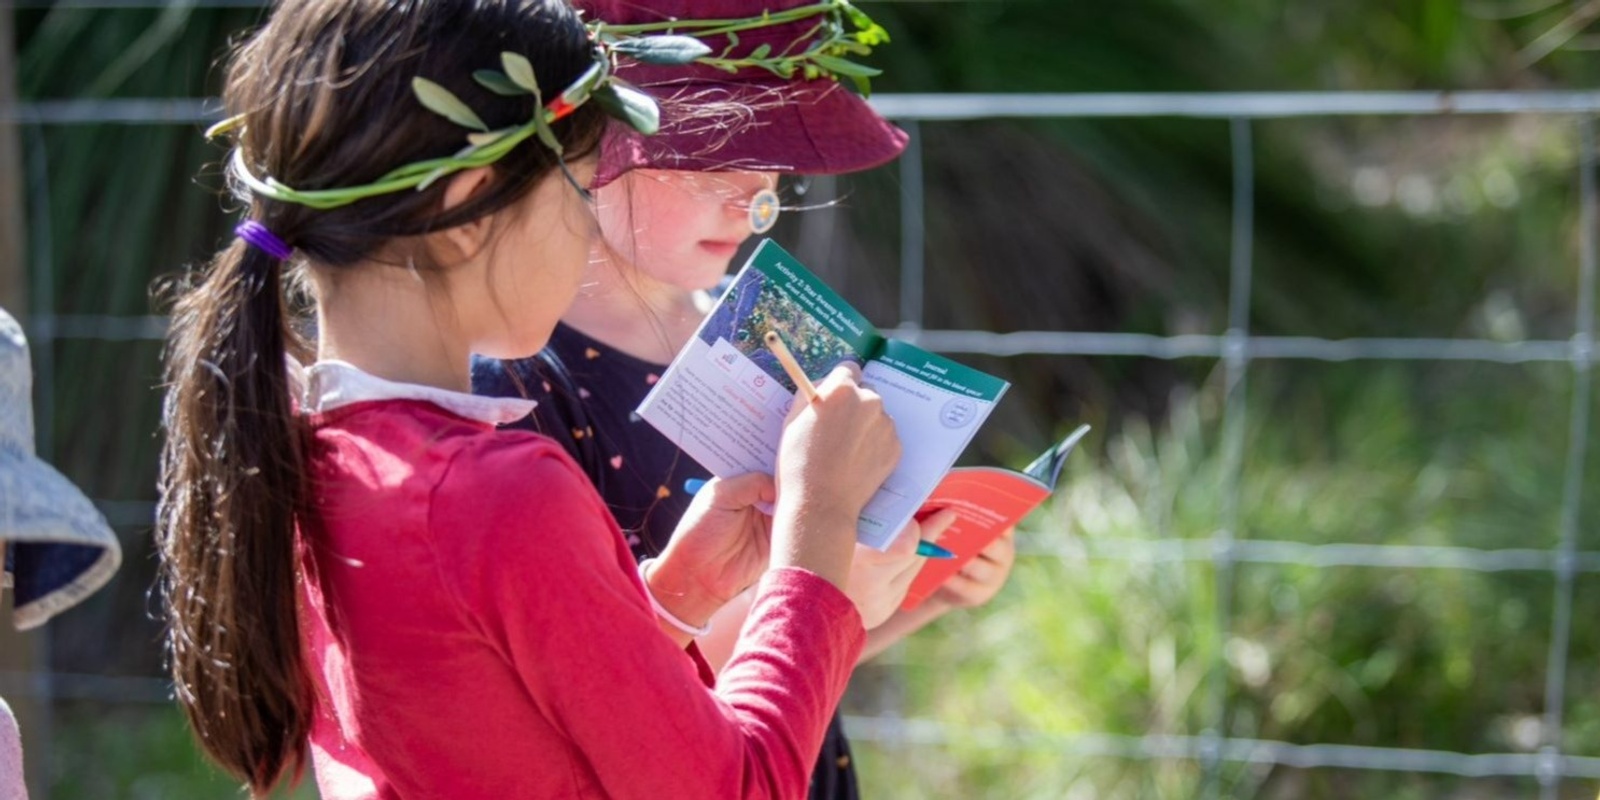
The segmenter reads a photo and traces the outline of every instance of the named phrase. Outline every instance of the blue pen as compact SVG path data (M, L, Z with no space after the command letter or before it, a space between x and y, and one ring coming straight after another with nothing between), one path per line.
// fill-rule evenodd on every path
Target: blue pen
M954 553L931 541L922 540L918 543L916 554L922 557L938 559L952 559L956 557ZM684 481L683 489L686 494L693 496L705 486L707 482L701 479L691 478Z

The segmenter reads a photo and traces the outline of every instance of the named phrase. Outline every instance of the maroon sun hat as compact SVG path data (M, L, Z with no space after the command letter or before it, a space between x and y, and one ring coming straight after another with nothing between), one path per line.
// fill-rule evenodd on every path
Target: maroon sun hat
M605 138L595 185L602 185L635 168L705 171L740 170L825 175L855 172L882 165L900 155L908 140L907 134L874 112L862 97L832 78L784 79L762 68L746 67L732 73L704 64L662 66L622 59L617 76L657 99L662 107L661 131L646 137L622 126L613 126ZM741 19L811 4L815 0L576 0L588 19L615 25L653 23L676 19ZM765 44L773 51L800 49L810 41L820 18L812 18L740 32L734 40L724 34L703 39L720 57L745 57Z

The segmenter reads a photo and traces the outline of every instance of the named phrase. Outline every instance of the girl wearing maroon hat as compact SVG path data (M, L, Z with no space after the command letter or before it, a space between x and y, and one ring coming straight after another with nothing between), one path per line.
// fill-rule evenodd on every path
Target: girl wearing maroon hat
M566 446L601 492L638 559L648 559L666 548L680 519L709 473L632 412L699 326L738 246L751 235L769 229L777 218L777 174L843 174L877 167L900 155L907 135L872 111L865 101L833 80L787 81L759 68L731 73L699 66L684 70L632 63L619 73L631 83L663 100L667 113L685 105L693 115L648 138L619 130L605 141L595 198L603 236L593 249L587 281L540 356L521 360L474 359L473 392L490 396L531 397L540 401L532 417L515 424L544 432ZM1009 574L1015 548L1009 531L913 612L894 613L921 560L907 560L906 550L915 540L908 529L890 554L859 547L850 581L853 596L861 597L869 635L866 658L954 608L982 606L997 593ZM712 18L749 16L803 5L787 2L603 2L583 2L588 17L611 23L648 23L691 15ZM849 746L835 715L814 771L810 796L816 800L856 798L857 783ZM725 607L697 642L715 667L730 657L749 597ZM776 26L730 41L709 38L712 50L737 54L763 47L805 47L804 29ZM704 100L736 110L722 125L706 119ZM935 539L950 522L942 516L924 521L919 536Z
M207 754L261 797L310 760L326 800L426 798L800 798L825 729L865 639L860 612L842 588L852 567L856 517L898 459L898 441L878 399L841 366L786 423L776 478L755 474L709 484L687 511L682 529L648 570L639 568L599 495L561 446L540 435L495 428L530 412L527 400L468 395L470 352L509 357L539 351L578 289L597 226L589 192L607 111L646 133L658 124L653 101L610 78L628 52L669 60L696 47L596 31L556 0L279 0L264 23L231 57L223 101L234 115L212 130L232 137L228 176L244 218L231 242L179 289L168 345L158 540L176 694ZM687 635L752 582L757 595L735 655L715 677ZM314 302L317 342L301 341L296 301Z

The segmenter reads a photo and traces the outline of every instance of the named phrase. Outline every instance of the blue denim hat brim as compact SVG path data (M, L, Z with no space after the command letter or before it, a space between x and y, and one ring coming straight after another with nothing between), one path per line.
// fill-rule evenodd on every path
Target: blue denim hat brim
M30 454L0 447L0 539L5 541L8 552L4 562L12 578L14 604L13 621L21 631L43 625L48 619L75 604L107 582L121 563L120 542L102 515L81 491L51 466Z

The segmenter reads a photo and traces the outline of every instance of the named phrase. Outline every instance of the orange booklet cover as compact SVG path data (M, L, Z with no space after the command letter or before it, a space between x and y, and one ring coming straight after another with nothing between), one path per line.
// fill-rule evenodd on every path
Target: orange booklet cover
M915 578L902 605L902 610L910 610L919 605L1009 527L1017 524L1052 493L1066 458L1091 428L1082 424L1064 440L1041 456L1022 472L990 467L969 467L953 469L944 477L917 514L919 520L945 508L955 509L959 517L936 543L956 554L954 559L929 559Z

